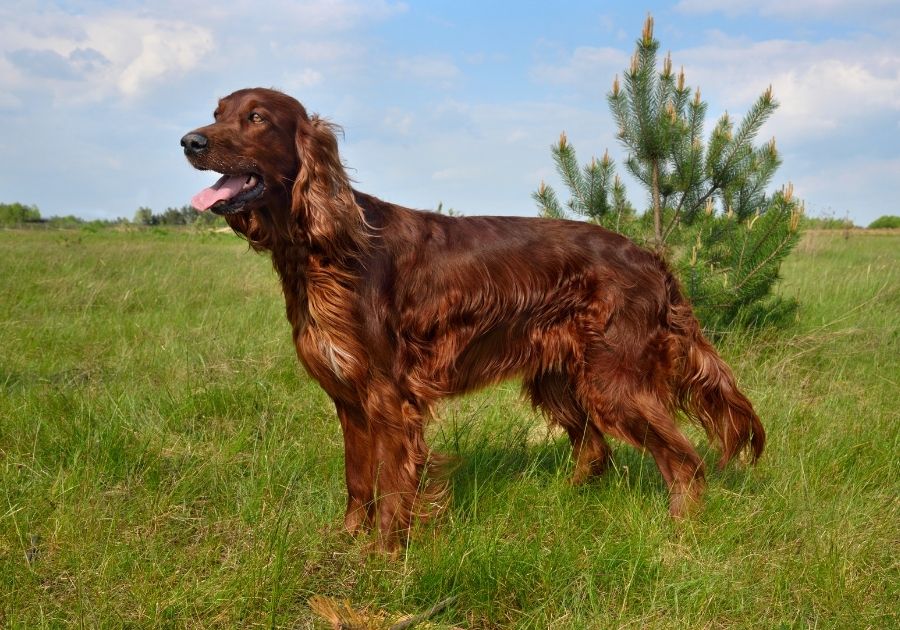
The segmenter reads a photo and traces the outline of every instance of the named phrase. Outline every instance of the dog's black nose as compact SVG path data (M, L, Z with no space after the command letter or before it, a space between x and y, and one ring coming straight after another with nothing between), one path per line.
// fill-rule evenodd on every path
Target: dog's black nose
M201 134L192 132L185 135L180 141L186 155L199 155L208 149L208 138Z

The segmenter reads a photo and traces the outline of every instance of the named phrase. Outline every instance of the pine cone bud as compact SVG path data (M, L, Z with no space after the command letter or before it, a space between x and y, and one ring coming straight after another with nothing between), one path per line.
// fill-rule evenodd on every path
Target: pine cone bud
M653 38L653 19L652 15L648 13L647 18L644 25L642 33L642 41L645 46L649 46L652 42Z
M783 197L785 202L790 203L793 197L794 188L792 182L788 182L783 188Z

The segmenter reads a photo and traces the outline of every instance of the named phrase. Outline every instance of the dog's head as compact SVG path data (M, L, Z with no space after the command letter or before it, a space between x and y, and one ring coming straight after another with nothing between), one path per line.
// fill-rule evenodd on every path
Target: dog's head
M315 116L310 116L297 100L276 90L254 88L239 90L220 100L215 110L213 123L190 132L180 140L189 163L198 169L214 171L223 175L214 185L199 192L191 200L196 209L223 215L231 226L261 248L271 249L273 239L295 238L297 229L309 240L333 239L344 215L358 214L347 177L338 155L335 126Z
M256 88L240 90L220 99L213 115L214 123L190 132L181 139L181 144L190 163L198 169L214 171L223 175L214 185L199 192L191 199L195 209L227 215L262 207L288 205L290 191L299 170L295 139L298 127L303 123L310 124L304 107L294 98L273 90Z

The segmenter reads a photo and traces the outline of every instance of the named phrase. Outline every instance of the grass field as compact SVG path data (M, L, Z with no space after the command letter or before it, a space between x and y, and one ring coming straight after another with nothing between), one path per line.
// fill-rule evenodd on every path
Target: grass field
M340 430L328 398L303 373L293 354L279 286L267 258L253 254L233 235L188 232L0 231L0 627L322 627L307 603L314 594L345 600L359 613L389 622L455 595L455 601L430 620L431 627L494 628L883 628L900 626L900 387L900 234L808 233L786 264L781 292L801 300L798 320L791 330L723 339L718 345L760 413L770 440L758 467L714 472L715 456L692 431L711 469L706 505L694 520L676 528L667 516L667 496L652 460L623 445L615 445L615 466L602 480L575 489L566 483L571 466L567 440L551 431L519 400L515 382L446 404L430 433L436 449L459 456L448 512L438 523L417 528L407 551L395 559L367 553L365 540L349 540L339 530L345 501Z

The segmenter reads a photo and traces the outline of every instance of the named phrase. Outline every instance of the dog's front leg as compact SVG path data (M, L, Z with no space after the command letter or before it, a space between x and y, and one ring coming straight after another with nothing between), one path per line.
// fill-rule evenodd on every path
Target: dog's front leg
M374 381L370 386L366 409L371 428L374 446L377 525L380 544L387 549L394 549L403 542L411 524L421 488L422 475L428 462L429 452L424 440L422 415L416 405L404 398L397 387L387 381Z
M370 529L374 526L375 503L375 486L374 443L370 426L366 416L358 404L335 401L338 416L340 420L344 439L345 461L345 474L348 497L344 523L345 530L352 534L356 534L363 528Z

